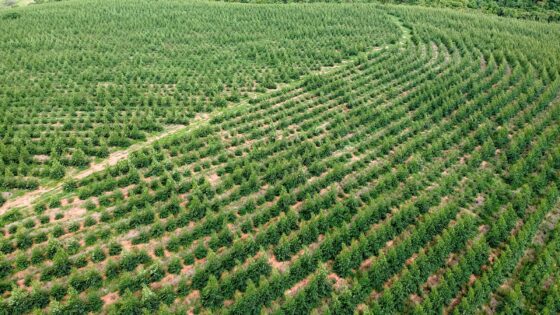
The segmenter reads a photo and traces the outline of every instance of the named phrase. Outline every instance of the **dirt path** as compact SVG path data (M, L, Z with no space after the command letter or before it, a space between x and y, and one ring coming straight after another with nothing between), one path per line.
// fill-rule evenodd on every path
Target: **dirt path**
M143 142L137 143L131 146L124 150L114 152L111 154L104 160L98 163L92 163L88 169L84 170L73 175L70 177L77 180L82 179L92 174L103 170L110 166L114 165L120 161L127 158L131 153L142 149L148 146L158 140L176 133L186 128L186 126L182 125L175 125L168 128L163 132L155 136L149 138Z
M90 164L90 167L82 171L68 174L54 186L40 187L23 195L7 201L0 208L0 215L13 208L30 207L34 202L45 194L56 192L62 190L62 186L64 182L70 179L80 180L92 174L103 170L128 157L130 153L137 151L148 146L154 142L163 138L177 133L191 126L200 126L200 123L209 121L213 115L211 114L198 114L188 126L180 125L175 125L168 128L160 134L149 138L145 141L131 146L124 150L114 152L110 154L108 158L100 162ZM396 16L388 14L389 16L402 31L401 41L397 42L394 46L404 46L411 36L411 31L403 25L402 21ZM321 75L330 73L356 59L356 57L345 60L331 67L325 67L314 73ZM387 45L382 47L372 47L370 51L376 51L388 48L393 45ZM287 85L299 84L302 79L298 79Z
M45 194L60 191L64 182L70 179L80 180L92 174L103 170L118 163L120 161L127 158L131 153L142 149L161 139L175 134L188 127L184 125L175 125L170 127L169 127L163 132L149 138L143 142L137 143L123 150L113 152L105 159L103 161L91 163L89 168L75 173L70 173L55 185L51 187L40 187L23 195L7 201L0 208L0 216L12 208L30 207L36 200ZM197 119L200 120L207 120L205 119Z
M13 208L26 207L31 205L33 201L40 197L43 194L55 189L55 187L51 188L41 187L37 189L27 193L14 199L9 200L4 203L0 209L0 215L2 215L9 210Z

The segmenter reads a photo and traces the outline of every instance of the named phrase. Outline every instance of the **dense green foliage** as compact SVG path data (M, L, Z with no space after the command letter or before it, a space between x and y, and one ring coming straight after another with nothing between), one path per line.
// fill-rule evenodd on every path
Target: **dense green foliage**
M535 1L531 0L519 0L515 1L501 0L446 0L442 1L424 0L380 0L380 2L385 3L410 4L437 7L458 8L478 10L484 12L501 16L542 21L547 22L560 22L560 2L556 0Z
M259 314L353 314L468 314L484 312L557 314L560 310L560 191L560 25L416 7L363 4L264 5L168 1L73 1L18 9L19 18L0 21L8 27L12 45L0 44L7 55L0 70L16 79L0 79L11 88L0 96L6 118L2 132L5 150L16 143L9 130L22 141L36 129L46 141L33 141L30 145L49 143L46 139L74 139L85 147L65 143L47 175L62 184L22 208L10 207L0 213L0 314L80 314L103 312L111 314L174 313ZM87 144L96 136L108 142L114 132L141 126L144 122L163 127L167 124L189 124L181 131L134 150L124 160L83 178L60 174L90 158ZM10 161L5 159L6 179L15 178ZM65 120L74 124L71 130L57 130ZM25 24L35 28L31 35L21 30ZM30 75L40 79L36 84L23 79ZM190 88L177 88L182 81ZM96 134L97 127L109 132Z
M264 91L324 66L330 66L369 48L396 39L398 33L379 17L375 8L360 9L352 4L339 9L332 5L319 8L278 8L256 7L249 11L238 5L226 5L218 3L185 3L181 1L121 1L109 4L103 0L83 4L78 1L60 2L27 7L0 14L0 53L3 57L0 69L0 124L0 186L9 191L38 188L37 178L61 179L65 174L65 167L86 167L93 158L106 158L110 151L129 146L133 142L145 140L147 133L160 132L168 125L189 124L199 112L208 112L237 102L251 93Z
M524 0L511 1L499 0L402 0L221 0L228 2L257 3L313 3L317 2L336 3L346 3L350 2L359 3L405 4L406 5L416 5L441 8L448 8L470 10L474 10L499 16L542 21L545 22L560 22L560 1L556 0L546 0L542 1Z

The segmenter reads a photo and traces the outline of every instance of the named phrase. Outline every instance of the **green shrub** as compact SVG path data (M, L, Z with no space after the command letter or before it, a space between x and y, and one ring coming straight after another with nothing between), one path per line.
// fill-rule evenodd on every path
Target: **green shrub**
M82 292L89 288L97 288L101 287L103 280L101 276L97 270L91 269L92 270L82 271L76 272L70 276L69 280L69 284L78 292Z
M91 253L91 258L92 262L97 263L98 263L105 260L106 256L105 252L99 247L96 247Z
M68 289L66 285L62 283L54 283L51 288L50 295L51 297L57 301L61 301L66 295L68 291Z
M85 209L90 211L94 210L97 206L92 200L87 200L89 201L86 201L84 205Z
M115 242L111 242L108 247L109 249L109 254L110 256L114 256L119 255L122 251L122 245L119 245L121 244Z
M180 273L182 269L182 265L181 260L177 257L173 257L170 261L167 267L168 272L172 274L178 274Z

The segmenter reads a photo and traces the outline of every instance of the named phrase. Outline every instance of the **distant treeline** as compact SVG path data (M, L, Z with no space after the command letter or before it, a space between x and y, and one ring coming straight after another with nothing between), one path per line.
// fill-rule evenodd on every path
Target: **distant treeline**
M526 0L437 0L383 0L380 2L409 4L413 4L438 7L448 7L476 9L489 13L495 14L499 16L503 16L519 18L552 22L560 22L560 0L546 0L542 1Z
M502 16L533 20L553 22L560 22L560 0L546 0L542 1L528 0L235 0L233 1L256 3L277 3L310 2L375 2L401 4L418 5L434 7L462 8L479 10L484 12Z
M255 3L302 3L325 2L371 2L401 4L417 5L433 7L460 8L473 9L500 16L549 22L560 22L560 0L460 0L221 0L228 2ZM5 6L17 6L17 1L13 0L1 0ZM40 4L50 2L57 2L63 0L34 0L33 4Z

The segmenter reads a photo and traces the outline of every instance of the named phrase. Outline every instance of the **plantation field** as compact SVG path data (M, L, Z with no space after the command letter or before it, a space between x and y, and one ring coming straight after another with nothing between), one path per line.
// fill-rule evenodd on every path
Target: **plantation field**
M145 312L211 314L420 314L531 313L554 314L560 312L560 208L558 188L560 184L560 25L509 19L422 7L340 3L254 4L167 0L71 0L0 11L0 139L3 203L0 212L0 314L84 314L88 313L139 314Z
M83 168L96 159L106 158L112 152L143 140L170 125L189 124L199 112L207 112L239 102L246 95L271 89L311 71L332 65L369 48L398 38L398 31L388 26L373 7L360 11L355 5L334 10L335 6L302 9L294 7L277 10L259 6L249 11L238 5L191 3L187 5L180 1L160 3L149 1L120 1L109 6L103 1L87 3L96 10L84 9L80 1L51 3L13 10L12 15L4 14L2 19L0 84L3 88L0 92L0 129L3 135L0 145L2 183L9 192L35 188L51 179L58 180L74 168ZM299 26L301 22L309 25L303 31ZM157 17L152 11L161 12Z

